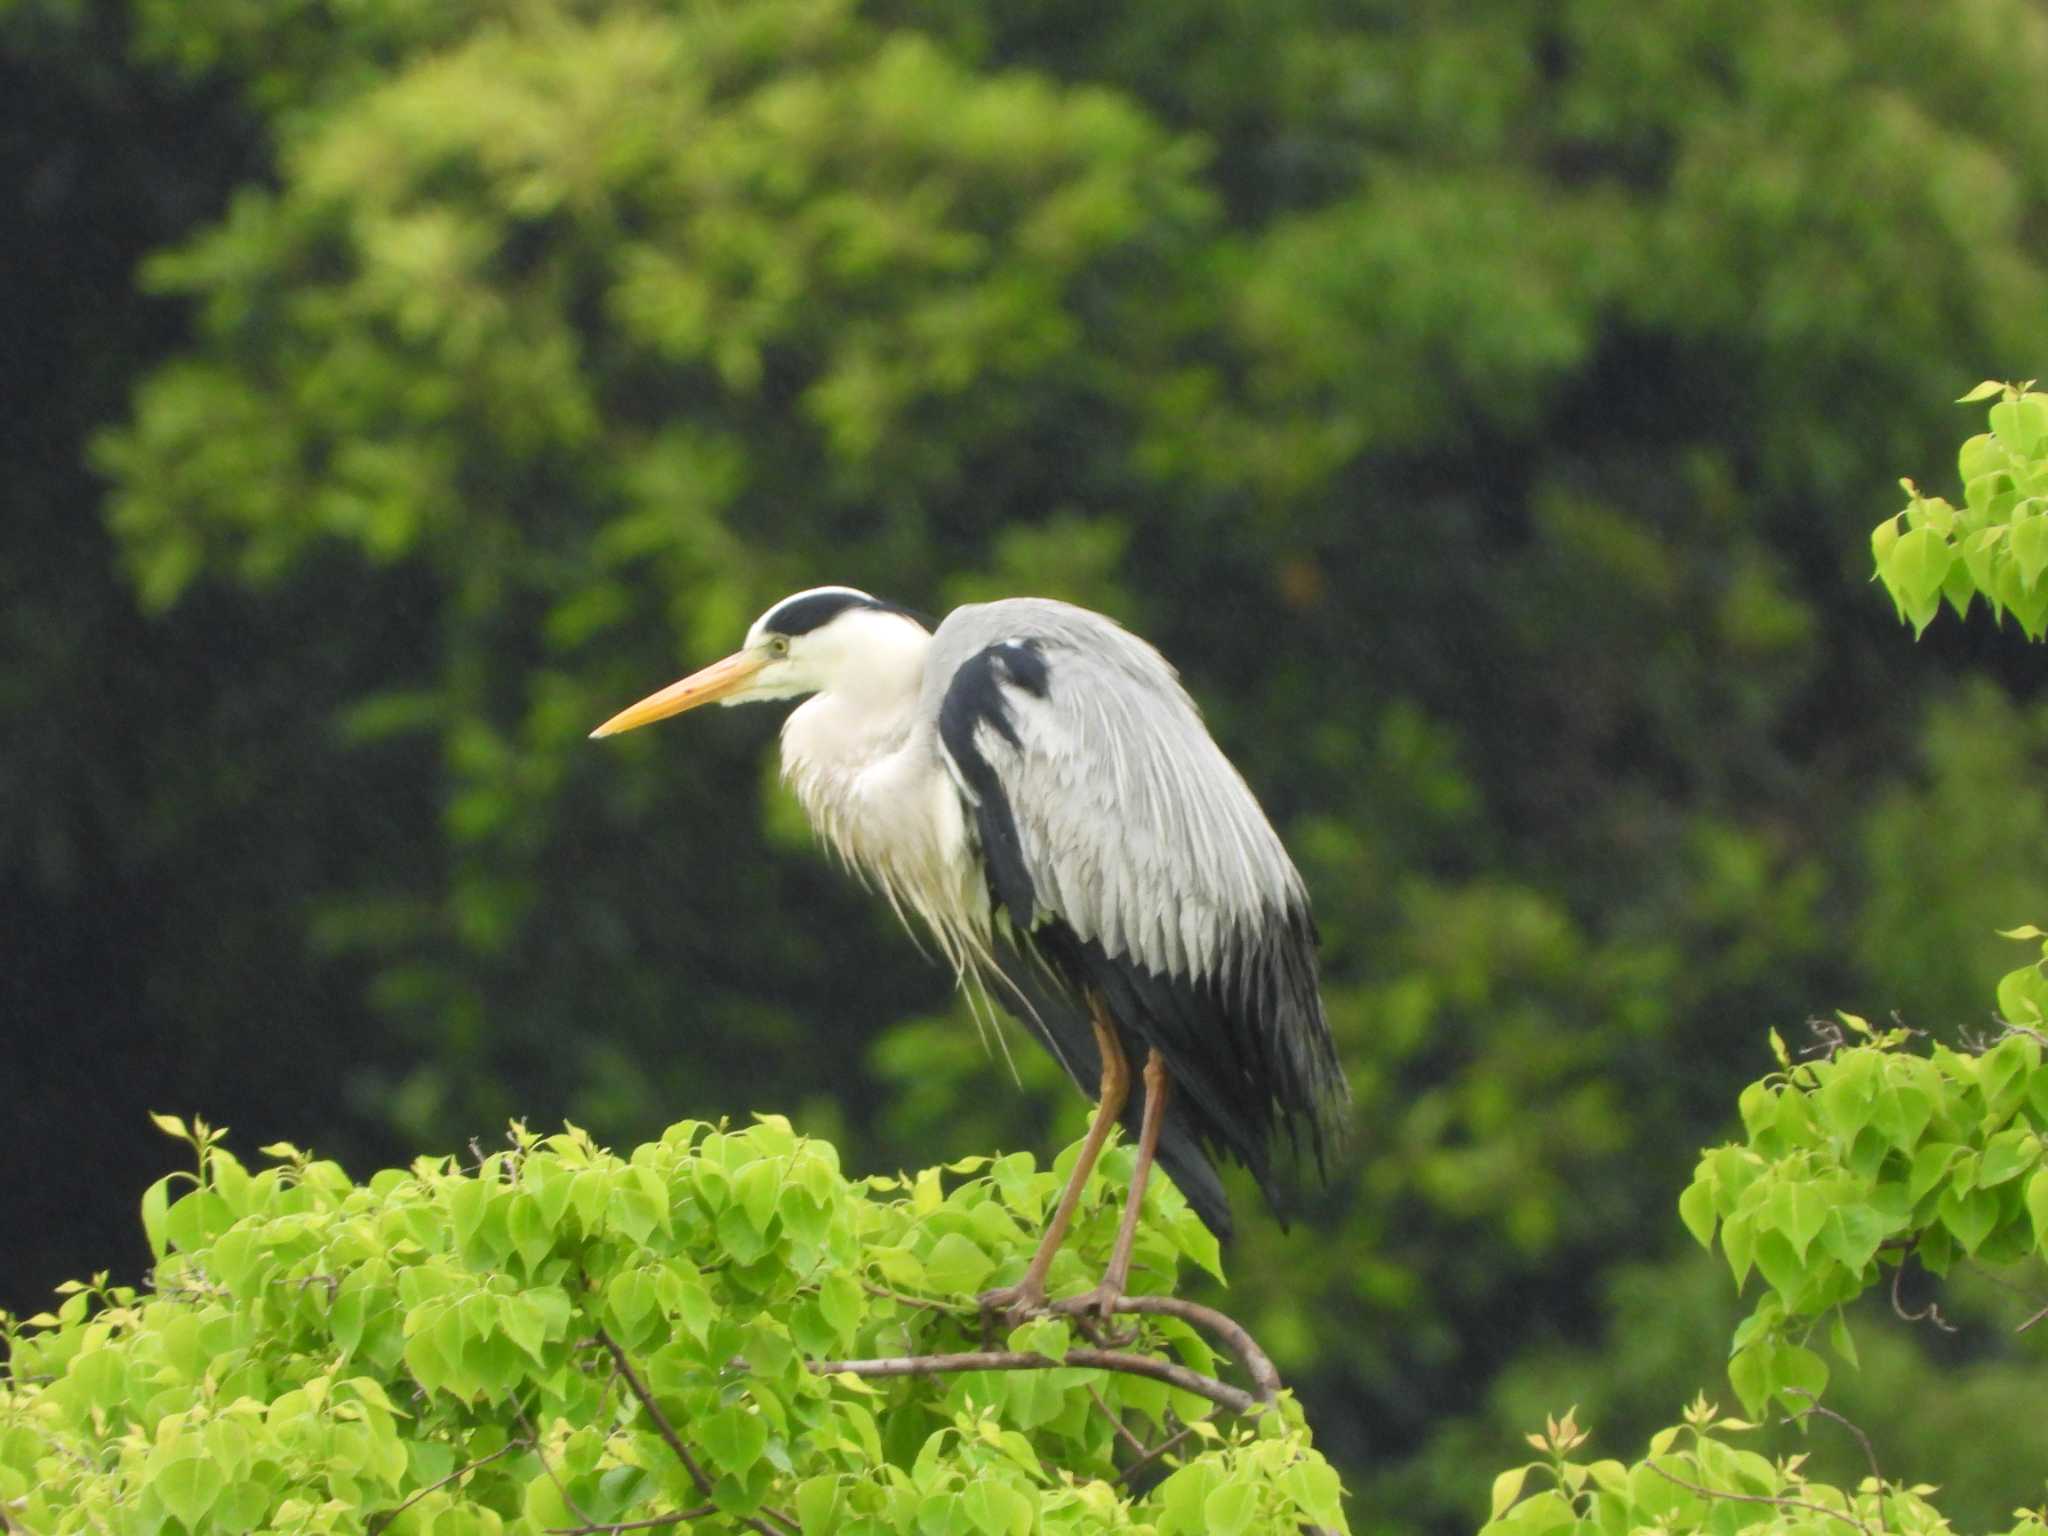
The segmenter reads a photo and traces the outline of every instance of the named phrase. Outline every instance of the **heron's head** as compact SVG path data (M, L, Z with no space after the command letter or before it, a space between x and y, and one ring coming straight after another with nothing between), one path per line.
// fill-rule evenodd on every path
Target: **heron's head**
M916 674L929 638L925 624L913 613L850 587L821 587L798 593L779 601L751 625L741 650L626 708L591 733L595 738L612 735L709 703L731 704L793 698L835 688L855 688L868 681L891 681Z

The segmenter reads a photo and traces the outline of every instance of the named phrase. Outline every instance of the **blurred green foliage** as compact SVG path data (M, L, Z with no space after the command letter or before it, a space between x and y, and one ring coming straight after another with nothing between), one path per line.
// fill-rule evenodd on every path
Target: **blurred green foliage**
M0 785L0 869L33 946L5 1001L22 1026L24 1113L131 1157L144 1100L367 1157L565 1113L623 1142L676 1120L785 1104L865 1169L1056 1140L1080 1108L1026 1048L1016 1090L890 920L813 854L766 768L767 712L724 715L592 747L589 725L732 640L783 591L843 580L932 611L998 592L1044 592L1105 606L1167 650L1300 857L1323 925L1328 998L1359 1104L1354 1155L1293 1235L1253 1222L1232 1261L1233 1305L1274 1349L1373 1525L1467 1527L1485 1514L1482 1439L1550 1362L1619 1352L1674 1364L1630 1401L1644 1434L1702 1379L1677 1363L1689 1318L1613 1302L1631 1276L1681 1274L1669 1198L1759 1066L1753 1041L1836 1004L1962 1023L1986 991L1977 927L2040 886L2018 827L2039 818L2038 684L1988 625L1939 627L1909 650L1865 587L1860 543L1899 468L1945 459L1961 385L2048 356L2048 279L2036 238L2048 188L2048 18L2027 1L1762 8L1730 4L1003 6L756 0L709 6L0 0L23 132L0 139L34 219L6 268L55 390L24 400L38 467L9 486L5 696L16 730ZM1867 1426L1880 1437L1938 1390L1915 1340ZM1960 1394L2014 1379L1991 1344L1941 1378Z

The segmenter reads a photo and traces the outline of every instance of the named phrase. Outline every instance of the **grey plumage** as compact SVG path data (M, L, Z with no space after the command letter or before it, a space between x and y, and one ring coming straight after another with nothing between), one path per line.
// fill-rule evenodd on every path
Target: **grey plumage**
M804 697L782 730L783 772L824 840L931 934L955 969L1022 1018L1086 1092L1100 1082L1106 1100L1065 1198L1070 1201L1123 1094L1120 1060L1162 1068L1157 1156L1207 1223L1227 1236L1230 1214L1210 1157L1223 1153L1247 1165L1275 1207L1285 1208L1295 1153L1312 1153L1319 1167L1341 1132L1349 1099L1320 1001L1309 901L1299 874L1246 784L1213 741L1171 666L1149 645L1103 616L1052 600L1016 599L960 608L930 633L915 615L848 587L795 593L756 620L741 651L621 712L593 734L610 735L705 703ZM1057 1216L1018 1294L1037 1294L1066 1216ZM1132 1125L1146 1120L1147 1098L1133 1093L1123 1112ZM1110 1273L1119 1285L1128 1253L1128 1224Z
M1245 782L1212 739L1169 663L1151 646L1101 615L1049 600L1015 599L957 609L933 634L914 720L935 730L938 750L974 822L993 897L989 916L962 914L973 928L991 919L1007 930L993 952L1004 983L991 987L1039 1034L1085 1090L1099 1069L1080 993L1091 986L1109 995L1130 1057L1157 1045L1185 1093L1170 1103L1162 1159L1213 1228L1228 1231L1227 1207L1198 1147L1226 1151L1250 1167L1275 1205L1287 1201L1271 1155L1276 1132L1305 1135L1319 1162L1339 1134L1347 1095L1318 997L1308 899L1299 875Z

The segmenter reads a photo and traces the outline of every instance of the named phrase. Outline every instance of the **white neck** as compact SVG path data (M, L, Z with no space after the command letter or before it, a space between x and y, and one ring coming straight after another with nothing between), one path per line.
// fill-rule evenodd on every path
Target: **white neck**
M972 858L961 802L942 769L933 736L935 723L923 719L919 708L931 635L897 615L854 613L818 632L806 658L818 690L789 715L782 732L782 771L815 829L844 859L881 885L900 915L915 913L931 931L949 962L962 971L986 947L986 887Z
M804 794L806 777L837 780L857 774L862 768L904 744L913 724L931 637L918 626L893 614L850 614L815 637L825 643L813 661L821 686L787 718L782 733L783 771Z

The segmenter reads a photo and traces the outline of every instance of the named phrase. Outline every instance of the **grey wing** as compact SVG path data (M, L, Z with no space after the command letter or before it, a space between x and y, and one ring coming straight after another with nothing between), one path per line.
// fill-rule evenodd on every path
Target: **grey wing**
M1246 784L1210 736L1171 666L1152 647L1100 615L1049 600L1018 599L958 609L936 631L926 684L925 718L937 717L950 773L977 811L994 792L1007 801L1019 869L995 866L1011 852L1007 837L986 851L998 896L1013 923L1027 931L1043 913L1058 916L1079 936L1161 975L1216 977L1232 962L1230 936L1272 914L1307 906L1300 877Z
M1232 1152L1274 1195L1267 1152L1276 1129L1307 1128L1320 1159L1346 1094L1320 1004L1307 899L1301 879L1247 785L1213 741L1171 667L1153 648L1100 615L1047 600L1021 599L959 609L938 628L927 667L923 718L936 719L940 749L977 832L994 906L1026 944L1052 950L1071 980L1102 992L1121 1025L1164 1052L1175 1080L1190 1090L1189 1127L1203 1142Z

